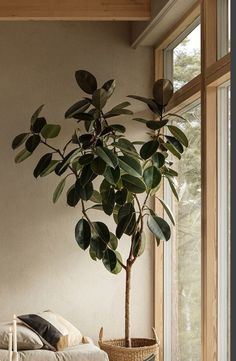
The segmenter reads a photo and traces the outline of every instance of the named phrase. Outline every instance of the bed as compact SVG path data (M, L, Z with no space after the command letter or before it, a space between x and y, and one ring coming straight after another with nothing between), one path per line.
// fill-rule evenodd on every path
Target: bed
M90 344L82 344L72 348L62 351L49 351L44 349L21 351L18 352L19 357L19 361L109 361L106 353L93 344L89 343ZM9 361L9 357L8 350L4 350L0 349L0 361Z

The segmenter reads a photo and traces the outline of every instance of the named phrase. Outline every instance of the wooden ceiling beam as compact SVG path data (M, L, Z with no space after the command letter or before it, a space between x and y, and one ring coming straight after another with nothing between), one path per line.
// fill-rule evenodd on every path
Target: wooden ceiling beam
M66 20L103 21L105 20L110 21L114 20L123 21L144 21L150 19L150 0L42 0L0 0L0 20Z

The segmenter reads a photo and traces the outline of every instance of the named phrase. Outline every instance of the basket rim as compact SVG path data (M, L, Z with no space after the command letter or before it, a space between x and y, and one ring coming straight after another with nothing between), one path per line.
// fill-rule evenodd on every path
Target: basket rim
M154 343L151 345L147 345L135 347L128 347L116 345L113 345L112 342L117 341L125 341L125 339L124 338L120 338L118 339L100 340L98 341L99 345L104 346L109 348L109 347L114 349L121 350L129 352L134 352L141 349L143 350L148 349L152 348L150 347L155 347L159 348L159 344L157 343L156 339L152 338L131 338L131 341L134 340L140 341L145 340L153 341Z

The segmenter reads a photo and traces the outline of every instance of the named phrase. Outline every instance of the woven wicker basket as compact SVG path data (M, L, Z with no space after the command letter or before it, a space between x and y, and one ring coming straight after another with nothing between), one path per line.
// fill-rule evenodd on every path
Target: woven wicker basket
M155 355L155 361L159 361L159 340L154 329L153 330L155 338L151 339L147 338L135 338L131 339L131 343L132 347L127 349L125 346L125 340L123 339L108 340L104 341L103 338L103 328L101 328L99 335L99 340L98 342L101 349L105 351L108 355L110 361L144 361L148 357L153 354Z

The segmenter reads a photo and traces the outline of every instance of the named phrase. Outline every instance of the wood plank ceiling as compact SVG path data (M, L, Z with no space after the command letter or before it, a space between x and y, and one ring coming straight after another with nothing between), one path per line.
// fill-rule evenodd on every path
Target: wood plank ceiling
M144 21L150 19L150 0L42 0L0 0L0 20L79 20L88 20L92 21L99 20L109 20Z

